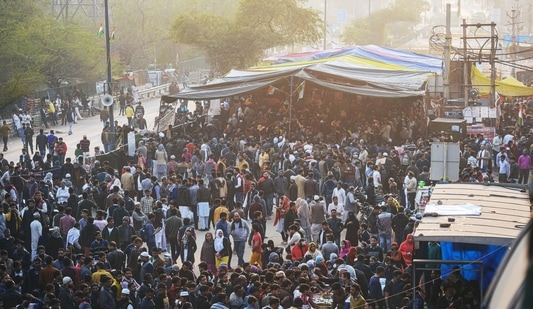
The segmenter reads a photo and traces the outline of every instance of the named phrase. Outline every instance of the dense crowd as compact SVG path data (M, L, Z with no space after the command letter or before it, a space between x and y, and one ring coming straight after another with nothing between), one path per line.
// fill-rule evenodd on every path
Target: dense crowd
M249 99L224 101L214 129L202 124L193 131L170 130L142 136L133 157L122 156L123 163L113 164L100 158L115 146L111 143L91 153L86 137L81 139L74 158L66 157L62 139L42 130L36 137L36 149L25 148L19 158L5 158L0 154L2 215L0 219L0 297L4 308L181 308L255 308L413 308L479 308L479 284L462 279L459 269L443 277L437 264L422 274L413 273L411 266L416 252L413 237L426 197L416 200L418 187L430 184L431 141L449 140L448 131L426 136L422 102L384 100L361 97L348 97L315 89L289 113L288 105L271 105ZM460 172L462 181L491 181L490 170L512 160L531 145L532 137L507 131L490 141L480 136L461 141L464 164ZM439 243L423 243L426 257L440 259ZM272 220L283 242L275 243L267 234L267 220ZM130 99L121 113L129 114ZM251 256L245 256L246 245L251 247ZM203 240L197 238L197 232L206 232ZM130 122L125 128L140 129ZM177 110L185 118L188 110ZM497 153L499 137L503 148ZM109 125L101 118L105 130ZM194 257L200 249L200 260Z

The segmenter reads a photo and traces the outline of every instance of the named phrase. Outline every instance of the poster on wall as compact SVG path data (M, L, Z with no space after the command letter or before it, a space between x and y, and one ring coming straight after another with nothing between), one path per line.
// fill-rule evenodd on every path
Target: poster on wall
M467 134L477 136L477 134L482 134L484 138L489 138L487 139L491 140L495 137L496 129L495 127L490 126L486 126L482 124L475 124L473 125L468 125L467 128Z

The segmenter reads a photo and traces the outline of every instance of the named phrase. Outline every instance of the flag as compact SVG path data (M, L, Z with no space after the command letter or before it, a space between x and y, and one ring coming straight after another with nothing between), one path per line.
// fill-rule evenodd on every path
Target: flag
M523 106L520 102L519 106L519 110L518 117L516 123L517 126L523 126Z
M99 38L100 38L104 35L104 31L103 24L101 23L96 37Z
M305 81L302 81L302 83L300 83L300 85L296 88L295 93L298 93L298 99L301 100L303 98L304 94L305 85Z
M111 41L113 41L115 38L115 27L113 27L111 31L110 40Z
M272 95L278 92L280 92L280 90L278 88L271 85L268 87L267 94L268 95Z

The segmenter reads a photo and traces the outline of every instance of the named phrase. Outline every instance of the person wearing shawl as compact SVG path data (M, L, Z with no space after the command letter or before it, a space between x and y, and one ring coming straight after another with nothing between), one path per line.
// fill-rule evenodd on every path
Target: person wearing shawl
M403 241L400 245L399 250L403 258L404 262L407 266L411 266L414 254L414 238L413 234L408 234L405 241Z
M162 144L158 144L156 152L155 150L155 161L156 161L153 168L153 175L160 179L165 176L167 175L167 159L168 159L166 150Z
M297 213L298 219L300 219L301 224L301 228L304 230L305 234L305 239L307 243L311 242L311 216L310 209L306 200L298 198L296 201L296 204L298 208Z
M344 257L344 259L347 265L351 265L352 266L354 265L356 260L357 260L358 255L357 248L355 247L349 247L349 251L348 252Z
M351 244L349 240L344 240L342 241L341 242L341 250L339 254L339 257L342 258L346 255L347 255L351 247Z
M60 234L60 230L58 226L51 228L51 236L48 240L46 251L47 253L56 259L57 259L58 255L58 249L60 248L64 248L64 242Z
M392 242L391 247L391 249L387 254L394 266L398 267L399 269L403 269L405 266L405 262L404 264L402 253L398 250L399 246L397 242Z
M192 227L188 227L185 231L184 235L182 236L181 243L181 250L182 258L183 262L188 261L194 264L195 260L194 253L196 252L197 248L196 240L194 234L194 228Z
M351 246L353 246L357 247L358 245L358 234L360 227L360 223L355 214L356 213L349 211L351 212L348 212L347 218L344 225L346 228L346 240L350 241Z
M221 229L217 229L219 230L216 230L214 242L215 260L216 268L219 269L219 266L223 263L227 265L230 252L229 251L230 246L229 239L225 237L223 232Z
M212 273L216 275L217 274L216 259L215 255L216 253L214 245L215 241L213 237L213 233L207 232L205 236L205 240L202 246L201 250L200 261L205 262L207 263L207 267Z
M306 252L304 256L307 255L311 256L314 259L319 256L322 256L322 254L318 248L315 242L310 242L308 247L308 251Z
M279 205L276 209L275 217L273 225L277 225L276 230L276 232L280 233L282 237L282 244L286 244L288 239L288 234L285 230L285 216L288 211L289 211L290 207L290 201L288 197L286 196L282 196Z

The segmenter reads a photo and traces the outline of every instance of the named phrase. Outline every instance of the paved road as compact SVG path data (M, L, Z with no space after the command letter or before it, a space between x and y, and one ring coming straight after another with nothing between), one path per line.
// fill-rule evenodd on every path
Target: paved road
M103 145L101 141L101 134L103 126L99 119L99 113L94 116L85 118L77 121L77 123L73 125L73 134L68 136L68 126L57 126L47 129L43 126L34 128L35 133L34 140L35 145L35 136L39 133L39 129L43 128L45 133L48 133L50 129L54 130L57 137L62 137L68 148L66 157L74 157L74 153L76 146L85 134L91 142L90 148L91 150L91 155L94 155L94 146L100 146L100 149L103 149ZM142 103L145 109L147 124L149 129L152 129L154 125L154 119L158 114L160 98L155 98L150 100L147 100ZM4 152L4 156L8 161L12 160L18 162L22 147L22 143L19 137L14 136L10 138L8 146L8 151ZM127 118L124 116L118 116L118 108L114 110L114 119L118 121L120 125L127 123Z
M91 155L95 146L99 145L102 150L103 148L100 137L103 126L99 119L99 114L92 117L88 117L78 121L73 127L73 135L68 135L68 126L59 126L53 127L58 137L62 137L68 146L67 157L74 157L74 151L78 142L82 139L83 135L87 135L88 139L91 140ZM147 123L150 130L154 125L154 119L158 114L160 100L157 98L144 101L143 105L145 109ZM17 137L10 138L8 146L9 150L4 153L5 158L9 161L13 161L18 162L22 147L22 141ZM272 219L267 222L267 240L272 239L276 245L280 245L282 240L280 234L275 232L275 227ZM195 255L196 261L200 261L200 254L202 245L204 241L206 232L197 231L197 241L198 249ZM118 116L118 109L114 110L115 120L118 120L120 125L127 122L126 116ZM251 247L246 245L244 260L249 261L251 254ZM235 254L231 266L234 267L237 265L237 258ZM194 102L191 101L190 108L194 108ZM47 134L50 129L43 128ZM39 128L35 128L36 134L39 132ZM214 234L214 230L209 231Z

